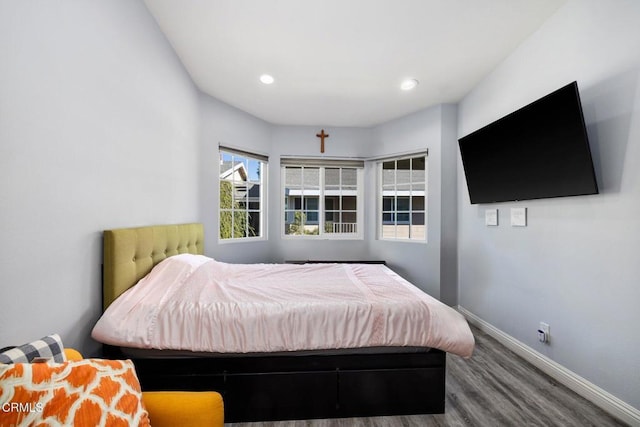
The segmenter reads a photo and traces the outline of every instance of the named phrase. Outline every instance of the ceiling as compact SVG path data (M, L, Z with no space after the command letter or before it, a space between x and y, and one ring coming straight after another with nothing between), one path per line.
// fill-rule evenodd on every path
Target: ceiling
M566 1L564 0L223 0L144 0L147 6L197 86L205 93L273 124L370 127L436 104L458 102ZM420 83L413 91L400 91L400 84L405 78L417 79ZM276 78L272 85L263 85L258 79L264 72Z

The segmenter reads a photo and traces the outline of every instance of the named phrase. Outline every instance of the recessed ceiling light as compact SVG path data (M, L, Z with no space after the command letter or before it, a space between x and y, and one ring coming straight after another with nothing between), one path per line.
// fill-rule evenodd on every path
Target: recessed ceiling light
M274 77L268 74L264 74L260 76L260 80L263 84L267 84L268 85L274 83Z
M413 89L419 84L418 80L414 79L408 79L404 81L403 81L400 87L404 91L412 90Z

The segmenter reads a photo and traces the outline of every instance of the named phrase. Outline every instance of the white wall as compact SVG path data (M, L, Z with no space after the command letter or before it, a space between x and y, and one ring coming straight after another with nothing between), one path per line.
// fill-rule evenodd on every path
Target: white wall
M442 255L446 252L447 256L453 255L450 250L456 243L456 228L452 222L455 215L455 199L443 194L442 190L455 191L455 183L456 179L454 157L456 144L455 133L455 107L442 105L420 111L373 128L373 148L370 156L384 156L428 150L427 201L427 243L399 242L375 240L376 221L375 186L375 171L371 171L370 181L372 186L371 197L366 206L371 213L368 228L372 237L369 243L372 257L386 260L389 266L410 281L436 298L446 297L443 301L450 304L456 304L455 295L456 286L455 275L455 258L443 263ZM447 227L443 227L443 221L447 222ZM443 252L443 243L447 249ZM443 170L443 164L448 166Z
M441 187L439 205L441 219L440 260L440 300L445 303L454 306L458 305L458 253L457 190L457 164L458 152L457 129L457 105L442 105L441 148Z
M99 346L88 337L101 309L101 229L117 227L197 220L198 186L198 170L199 122L197 90L142 3L125 0L95 2L1 1L0 6L0 172L0 314L0 345L19 344L57 331L66 345L76 346L91 355Z
M325 154L320 154L320 140L316 136L322 127L290 126L273 126L271 136L269 198L269 227L271 256L269 261L278 262L303 259L320 260L358 260L369 259L367 240L371 238L366 229L364 240L318 240L286 238L282 237L282 187L279 161L280 157L295 156L311 157L364 158L370 150L372 143L370 130L362 128L324 127L325 132L330 135L325 141ZM365 222L371 212L365 211ZM368 188L364 190L369 194Z
M459 304L491 324L635 407L640 409L640 309L640 262L640 123L640 2L631 1L575 0L567 3L459 104L459 137L464 135L574 80L578 81L601 195L486 205L470 205L462 168L458 163L459 255ZM528 227L512 228L507 221L510 207L528 207ZM548 346L537 342L536 330L541 320L551 324L551 342ZM484 227L484 210L490 207L500 209L500 227Z
M265 262L270 260L269 241L221 242L219 238L219 215L218 211L219 201L219 144L260 154L269 155L271 125L229 105L215 99L207 95L200 94L201 121L202 125L200 151L199 155L200 169L198 206L200 219L205 229L205 254L220 261L244 263ZM272 178L277 170L272 159L270 159L268 176Z

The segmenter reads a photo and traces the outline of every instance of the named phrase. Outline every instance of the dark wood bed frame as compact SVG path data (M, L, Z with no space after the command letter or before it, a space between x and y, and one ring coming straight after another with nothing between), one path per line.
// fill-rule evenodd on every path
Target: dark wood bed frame
M410 352L383 351L348 354L332 352L327 354L309 353L295 353L284 355L266 355L166 358L132 358L143 390L216 390L224 396L225 422L331 418L367 416L443 413L445 408L445 387L446 353L436 349L421 349ZM184 224L179 225L110 230L104 232L104 302L105 308L120 294L134 284L162 259L177 253L202 253L203 230L201 224ZM119 347L104 346L105 357L126 358Z

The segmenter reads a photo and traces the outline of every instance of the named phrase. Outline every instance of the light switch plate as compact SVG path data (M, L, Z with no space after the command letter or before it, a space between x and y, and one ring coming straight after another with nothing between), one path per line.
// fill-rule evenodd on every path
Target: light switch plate
M498 226L498 209L486 209L485 212L485 224L488 226Z
M511 225L515 227L527 227L527 208L511 208L510 212L511 216Z

